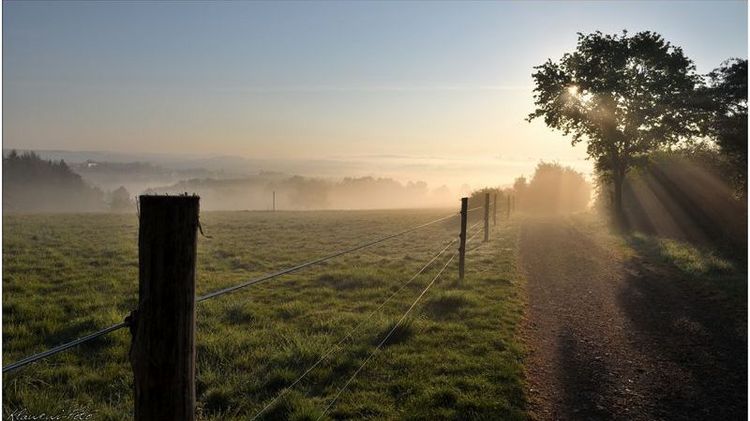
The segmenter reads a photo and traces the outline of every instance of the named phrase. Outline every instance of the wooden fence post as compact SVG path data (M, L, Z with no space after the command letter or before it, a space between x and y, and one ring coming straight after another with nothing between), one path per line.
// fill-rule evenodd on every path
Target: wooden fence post
M489 211L490 199L490 195L489 193L485 193L484 216L484 242L487 242L489 239Z
M496 226L497 220L497 198L498 194L496 193L494 194L493 203L493 226Z
M276 207L276 193L277 192L273 191L273 202L272 209L275 213Z
M131 332L133 336L129 355L134 377L134 417L136 421L156 420L169 421L193 421L195 417L195 273L199 208L199 196L161 196L141 195L140 200L139 233L139 297L138 308L131 317Z
M507 200L507 215L508 219L510 217L511 209L511 197L512 196L508 195Z
M468 197L461 198L461 213L460 211L461 219L460 225L459 246L459 281L463 282L465 270L466 233L467 224L468 208Z

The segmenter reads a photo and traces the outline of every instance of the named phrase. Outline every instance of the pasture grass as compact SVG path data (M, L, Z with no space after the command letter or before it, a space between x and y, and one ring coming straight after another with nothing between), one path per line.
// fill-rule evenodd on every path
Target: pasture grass
M272 420L357 419L525 419L525 402L522 383L522 349L517 332L523 309L523 281L516 266L518 226L503 219L486 245L478 235L468 249L466 281L458 285L455 260L406 320L340 396L327 414L322 414L333 396L369 355L455 250L455 246L371 317L372 312L457 234L456 218L325 263L197 305L197 393L199 417L205 420L250 419L357 324L364 323L341 347L260 417ZM3 219L3 360L6 364L122 320L137 304L137 216L113 214L63 215L5 215ZM213 238L199 238L197 288L199 295L443 216L450 210L398 211L260 212L205 212L201 217L204 231ZM130 335L125 329L3 376L3 408L6 414L24 409L29 414L54 414L81 407L96 419L113 420L132 419L132 376L127 358Z
M627 238L629 245L643 255L648 257L653 261L659 262L672 268L695 287L707 293L715 294L718 299L739 309L746 308L747 304L747 262L732 259L722 256L718 249L705 245L700 246L672 239L658 237L641 233L634 233Z
M682 283L701 295L712 298L718 306L730 308L743 314L747 314L747 258L723 252L721 245L695 244L685 241L657 236L637 231L623 232L609 225L605 218L593 213L582 213L573 217L578 229L584 230L589 234L598 238L601 243L617 249L627 258L637 261L663 273L663 278Z

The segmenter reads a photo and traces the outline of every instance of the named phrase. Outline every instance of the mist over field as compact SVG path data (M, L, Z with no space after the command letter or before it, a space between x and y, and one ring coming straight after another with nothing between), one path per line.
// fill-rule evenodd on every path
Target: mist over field
M127 194L131 204L119 203L116 210L135 211L134 198L141 194L170 194L195 193L202 197L201 207L205 210L271 210L274 206L274 195L276 210L363 209L377 209L455 207L459 197L469 195L473 190L489 187L509 188L517 177L532 174L538 161L532 159L494 157L471 160L457 158L415 157L387 155L320 160L252 159L229 156L205 157L197 155L142 154L131 153L58 151L20 151L16 154L34 153L41 161L63 162L90 188L100 191L101 200L70 201L63 195L35 194L25 177L12 177L5 183L11 193L3 199L7 210L14 211L93 211L112 210L112 193L119 190L122 195ZM572 161L571 166L587 173L589 165L587 161ZM50 173L48 180L34 179L35 183L57 184L59 175ZM12 150L4 150L4 157L8 157ZM23 198L27 191L30 198Z

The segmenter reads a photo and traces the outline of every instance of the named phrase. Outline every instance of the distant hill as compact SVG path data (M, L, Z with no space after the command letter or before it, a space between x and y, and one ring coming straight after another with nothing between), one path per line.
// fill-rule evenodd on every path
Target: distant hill
M100 211L106 209L104 194L100 189L90 186L63 161L42 160L36 153L26 152L21 154L11 151L3 160L3 210L7 212L57 212Z
M123 186L129 191L135 194L141 193L151 187L173 184L185 179L214 177L221 178L221 174L200 168L179 170L167 168L148 162L113 162L88 160L84 162L69 164L70 168L87 182L104 190L113 190Z

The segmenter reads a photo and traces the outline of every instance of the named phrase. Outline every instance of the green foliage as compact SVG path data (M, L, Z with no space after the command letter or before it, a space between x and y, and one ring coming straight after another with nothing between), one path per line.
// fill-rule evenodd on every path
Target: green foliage
M699 132L700 114L691 102L695 97L696 87L701 81L692 62L683 53L682 49L674 46L655 33L646 31L631 36L625 31L620 35L610 35L599 32L585 35L579 34L576 51L564 54L558 62L549 61L536 67L533 76L535 83L534 96L536 109L527 119L543 118L548 126L571 136L573 145L587 139L587 153L594 161L596 170L614 180L616 200L619 206L620 184L627 171L654 150L672 145Z
M206 420L246 420L253 416L355 325L365 324L342 346L263 416L269 420L316 420L341 385L354 372L435 274L441 259L368 321L367 316L457 233L458 220L440 224L269 282L197 305L197 393L200 416ZM518 327L522 312L521 276L516 268L517 226L503 222L491 236L491 242L468 252L466 281L457 287L455 261L406 320L394 338L367 364L327 415L328 419L427 419L444 418L525 419ZM3 361L9 362L121 320L137 303L137 222L135 214L63 215L5 215L3 243ZM456 209L435 211L278 212L203 212L201 221L208 238L199 237L197 287L199 295L284 267L442 216ZM3 376L3 409L27 408L32 413L52 413L63 407L78 406L95 413L95 419L132 420L132 377L127 355L130 342L128 331L122 330L91 343ZM435 306L443 308L442 317L434 317Z
M747 77L748 71L746 59L730 59L708 74L708 84L702 91L705 106L709 115L704 122L705 134L713 138L722 152L735 167L730 179L734 182L735 188L744 198L747 193L747 167L748 129L747 98L748 94Z

